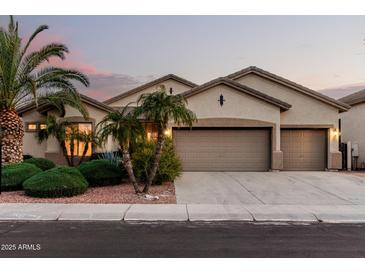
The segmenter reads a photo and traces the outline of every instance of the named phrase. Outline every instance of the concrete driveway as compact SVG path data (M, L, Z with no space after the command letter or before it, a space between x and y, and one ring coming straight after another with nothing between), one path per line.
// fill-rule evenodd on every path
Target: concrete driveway
M338 172L184 172L180 178L175 182L177 203L183 204L187 203L192 204L255 204L260 205L264 204L279 205L365 205L365 178L359 177Z

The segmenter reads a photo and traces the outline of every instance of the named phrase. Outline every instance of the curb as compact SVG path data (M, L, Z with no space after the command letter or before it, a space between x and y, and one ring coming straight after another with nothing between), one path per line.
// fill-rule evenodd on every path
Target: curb
M237 222L260 223L291 223L295 224L328 223L344 223L342 224L355 223L360 224L365 222L365 206L357 205L327 206L277 205L250 205L238 204L234 205L230 204L221 205L215 204L103 204L0 204L0 221L57 221L61 222L66 221L114 221L137 222Z

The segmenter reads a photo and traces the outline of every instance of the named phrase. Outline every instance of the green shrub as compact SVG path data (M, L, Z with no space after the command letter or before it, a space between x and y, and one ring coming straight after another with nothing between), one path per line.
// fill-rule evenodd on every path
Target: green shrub
M101 160L94 160L81 164L78 168L81 173L87 180L90 186L100 186L113 185L120 184L125 174L124 170L119 164L119 167L112 163L108 160L104 160L100 159Z
M47 159L43 158L33 158L35 157L24 160L25 164L26 163L32 164L36 166L44 171L55 167L55 164L51 161Z
M2 167L1 178L1 186L2 190L7 191L18 190L22 189L22 185L25 180L31 177L36 174L41 172L41 169L40 169L34 165L27 163L18 163L20 164L15 164L7 165Z
M32 177L28 179L23 183L23 187L25 194L34 197L46 198L47 197L53 198L58 197L70 197L76 195L82 194L87 190L88 184L86 180L82 175L77 168L73 167L63 167L56 167L39 173Z
M28 154L24 154L26 155L23 155L23 160L27 160L28 159L33 158L33 156Z
M167 181L172 181L180 175L182 170L181 162L180 161L176 154L172 140L168 138L165 143L162 153L159 166L154 182L156 184L160 184ZM153 159L155 147L155 143L151 142L145 142L137 145L132 155L132 159L135 176L141 181L146 181L151 163Z

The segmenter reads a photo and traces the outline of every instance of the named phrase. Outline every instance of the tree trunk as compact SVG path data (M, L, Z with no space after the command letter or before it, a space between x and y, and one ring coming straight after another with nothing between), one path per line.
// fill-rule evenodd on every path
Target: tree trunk
M72 138L71 137L70 144L70 163L73 168L74 165L74 141L76 141Z
M90 143L88 142L83 143L85 144L84 147L82 155L78 162L78 166L82 163L85 157L88 150L89 145Z
M71 166L71 164L69 156L68 157L66 146L65 141L61 141L60 143L63 153L63 154L66 159L68 166Z
M122 147L123 163L124 167L128 173L129 179L132 183L135 191L137 194L141 192L139 189L139 187L134 174L133 168L129 151L128 146L128 145Z
M0 124L2 132L1 144L2 146L2 155L3 155L1 164L19 163L23 161L23 147L24 127L23 122L15 110L2 109L0 112Z
M154 180L159 166L160 160L162 154L162 150L165 142L164 129L161 127L159 127L158 130L158 135L157 142L155 150L155 154L152 165L150 168L148 179L145 186L143 190L144 193L148 193L149 189L152 184L153 180Z

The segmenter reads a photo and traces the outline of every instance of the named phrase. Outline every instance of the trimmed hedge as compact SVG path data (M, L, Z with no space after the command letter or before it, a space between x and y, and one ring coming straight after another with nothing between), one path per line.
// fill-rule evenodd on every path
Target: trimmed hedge
M25 194L33 197L48 198L65 197L69 197L81 194L87 190L88 184L86 180L82 175L77 168L73 167L56 167L39 173L32 177L28 179L23 183L23 187Z
M176 154L172 139L168 138L165 142L162 152L159 166L154 182L156 184L162 184L163 182L172 181L178 177L181 173L182 169L181 161ZM135 150L132 155L132 160L135 176L141 181L146 181L148 176L149 169L154 156L155 144L154 142L142 142L135 147Z
M94 160L87 162L81 164L78 168L81 173L87 180L90 186L100 186L113 185L120 184L125 174L124 169L113 164L109 161L100 159L101 160Z
M51 161L47 159L43 158L33 158L35 157L24 160L25 164L26 163L32 164L36 166L44 171L55 167L55 164Z
M6 165L2 167L1 178L1 187L3 191L21 190L22 189L22 185L25 180L42 171L41 169L32 164L26 163L18 163L20 164L16 164Z

